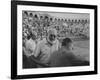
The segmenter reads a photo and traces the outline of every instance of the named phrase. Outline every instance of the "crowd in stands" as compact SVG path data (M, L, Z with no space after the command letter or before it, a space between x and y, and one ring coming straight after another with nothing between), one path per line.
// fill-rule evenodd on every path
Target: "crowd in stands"
M68 20L54 18L49 15L50 14L41 15L40 13L25 11L23 11L23 25L22 23L23 31L23 39L27 38L27 37L30 33L31 31L36 37L36 39L43 39L45 36L46 38L47 32L50 28L52 28L56 29L58 34L58 38L62 38L68 36L68 37L71 36L75 38L84 38L89 39L89 21L87 20L72 20L68 19Z
M72 39L74 38L83 39L89 39L89 21L85 20L73 20L67 19L69 20L63 19L61 19L55 18L48 13L49 14L41 14L40 12L24 11L22 13L22 22L23 46L23 68L32 68L49 67L70 66L74 66L89 65L89 62L84 60L85 61L80 60L74 55L72 51L73 49L73 43Z

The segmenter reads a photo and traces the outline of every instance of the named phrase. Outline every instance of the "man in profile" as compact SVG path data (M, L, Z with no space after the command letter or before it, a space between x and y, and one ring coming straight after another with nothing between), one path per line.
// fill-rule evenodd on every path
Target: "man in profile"
M50 61L50 64L48 64L52 67L60 67L73 66L82 66L89 65L89 62L87 61L83 61L78 59L77 56L74 55L72 49L73 51L73 43L71 39L70 38L67 38L63 39L62 43L62 47L57 51L52 54L49 61Z

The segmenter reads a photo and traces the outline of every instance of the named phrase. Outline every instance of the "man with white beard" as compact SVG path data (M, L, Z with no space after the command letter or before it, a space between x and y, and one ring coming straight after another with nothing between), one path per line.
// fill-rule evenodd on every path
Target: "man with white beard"
M48 32L47 37L39 42L37 45L34 56L42 63L44 63L44 64L49 66L49 59L52 53L58 50L60 46L60 44L58 40L57 39L57 35L56 37L57 33L56 30L52 29L51 28ZM43 66L39 66L37 67L41 67Z

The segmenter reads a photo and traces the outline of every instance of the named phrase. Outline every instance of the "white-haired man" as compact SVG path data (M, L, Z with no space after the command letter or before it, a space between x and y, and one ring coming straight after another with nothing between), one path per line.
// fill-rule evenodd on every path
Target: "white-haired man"
M46 65L50 64L49 63L48 64L50 56L53 52L58 50L60 46L59 42L56 37L57 34L56 30L55 30L52 29L48 31L47 37L38 43L36 48L34 56L37 58L38 58L38 60Z

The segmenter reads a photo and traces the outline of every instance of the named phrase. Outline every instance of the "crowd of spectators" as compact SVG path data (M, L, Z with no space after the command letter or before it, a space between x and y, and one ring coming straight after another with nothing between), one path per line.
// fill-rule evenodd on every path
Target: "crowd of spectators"
M52 28L56 29L58 34L58 38L62 38L67 36L69 37L71 36L75 38L80 38L89 39L89 22L86 20L70 20L70 19L66 21L67 20L60 19L62 20L54 18L49 15L50 14L44 15L40 16L42 15L40 13L25 11L23 11L23 25L22 23L23 31L23 39L26 39L29 34L30 36L30 33L34 34L36 37L36 39L40 39L40 40L44 38L45 36L46 38L47 32L50 28Z
M42 66L42 67L59 66L66 66L83 65L88 65L88 62L85 62L77 59L71 52L73 49L73 45L71 39L76 39L74 38L81 39L89 39L89 22L86 20L67 20L55 18L48 13L44 14L39 12L27 11L23 11L22 14L22 22L23 46L23 68L34 68L38 67L38 68ZM69 60L66 60L67 58ZM58 53L60 54L55 54ZM65 57L66 59L64 59ZM65 54L66 53L68 54ZM53 56L55 57L52 57ZM63 62L65 63L62 63Z

